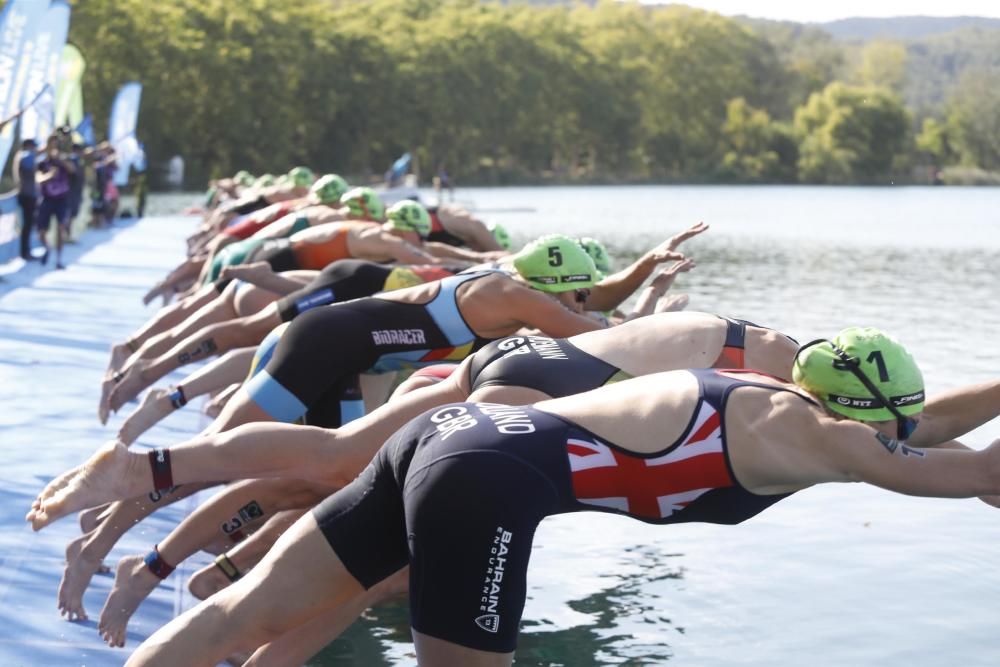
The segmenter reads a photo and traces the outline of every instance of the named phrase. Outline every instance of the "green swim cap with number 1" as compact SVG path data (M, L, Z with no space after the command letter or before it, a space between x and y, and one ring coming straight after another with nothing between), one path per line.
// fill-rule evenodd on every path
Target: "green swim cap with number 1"
M564 235L548 235L536 239L514 256L513 263L516 270L533 288L543 291L555 293L590 287L595 283L596 270L593 261L574 239Z
M903 415L911 416L922 412L924 401L924 385L922 375L914 359L900 343L878 329L854 327L841 331L832 341L821 340L802 346L796 355L793 366L793 379L796 384L822 400L830 410L859 421L887 421L896 418L864 384L850 367L863 374L880 393ZM840 349L848 359L836 352L834 346Z

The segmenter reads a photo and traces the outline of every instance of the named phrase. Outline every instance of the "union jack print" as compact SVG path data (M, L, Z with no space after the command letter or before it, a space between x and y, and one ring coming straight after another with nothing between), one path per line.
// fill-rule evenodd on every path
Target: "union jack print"
M645 458L613 448L597 440L572 438L566 442L575 496L582 503L603 507L648 519L665 519L682 510L708 491L734 485L725 460L721 435L721 420L717 411L706 402L701 401L697 418L687 437L660 457Z

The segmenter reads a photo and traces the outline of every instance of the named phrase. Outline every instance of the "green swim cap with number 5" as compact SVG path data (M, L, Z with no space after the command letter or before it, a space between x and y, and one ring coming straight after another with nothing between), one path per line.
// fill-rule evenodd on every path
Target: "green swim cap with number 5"
M593 261L574 239L564 235L548 235L536 239L514 256L513 263L516 270L533 288L548 292L561 292L590 287L595 283L596 270Z
M924 402L924 385L922 375L914 359L899 342L878 329L855 327L842 330L832 341L823 339L803 345L796 354L793 366L793 379L796 384L822 400L830 410L859 421L887 421L896 418L882 400L888 400L901 415L911 416L922 412ZM882 396L875 395L861 378L859 372Z

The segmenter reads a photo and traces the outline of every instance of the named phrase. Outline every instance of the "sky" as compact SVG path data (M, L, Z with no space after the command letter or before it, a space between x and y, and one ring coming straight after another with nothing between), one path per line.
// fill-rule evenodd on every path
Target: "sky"
M822 22L851 17L937 16L967 16L1000 17L1000 0L951 0L947 2L924 0L840 0L833 1L797 0L678 0L682 4L714 11L727 15L746 15L754 17L803 22ZM640 0L648 4L664 4L664 0Z

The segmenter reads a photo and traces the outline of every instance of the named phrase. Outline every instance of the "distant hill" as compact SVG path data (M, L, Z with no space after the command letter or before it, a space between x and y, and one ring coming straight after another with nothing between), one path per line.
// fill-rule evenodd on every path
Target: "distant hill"
M942 34L965 28L977 28L1000 30L1000 19L968 16L948 17L905 16L886 18L866 18L856 17L823 23L811 24L826 31L839 40L864 41L880 38L903 40L913 40Z

